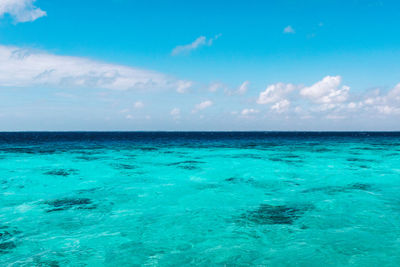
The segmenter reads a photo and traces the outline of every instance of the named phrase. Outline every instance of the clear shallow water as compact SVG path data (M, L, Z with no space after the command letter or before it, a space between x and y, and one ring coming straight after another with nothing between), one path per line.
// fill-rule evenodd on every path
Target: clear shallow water
M395 266L400 264L400 133L0 133L0 266L124 266L141 265L156 266L209 265L327 266Z

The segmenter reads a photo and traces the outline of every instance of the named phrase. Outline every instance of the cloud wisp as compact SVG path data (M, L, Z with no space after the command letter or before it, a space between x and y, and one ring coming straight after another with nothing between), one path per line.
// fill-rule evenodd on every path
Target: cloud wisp
M255 109L251 108L246 108L242 110L241 113L242 116L247 116L259 113L259 111Z
M179 81L177 82L177 86L176 90L177 92L182 94L187 92L189 88L190 89L193 85L193 82L189 81Z
M213 102L209 100L205 100L207 101L204 101L196 105L195 104L195 108L193 110L194 113L205 109L213 105Z
M118 90L141 89L145 90L152 89L173 89L182 90L182 84L186 85L192 82L178 80L167 75L153 71L115 64L104 63L80 57L62 56L15 47L5 46L0 46L0 86L5 87L28 87L43 86L47 87L82 88L92 88Z
M238 94L245 94L247 91L249 87L250 83L249 81L244 81L240 86L238 89Z
M192 51L197 49L203 46L211 46L215 40L216 40L222 35L220 34L208 39L204 36L201 36L199 37L191 43L186 45L180 45L176 47L172 50L171 55L174 56L184 54L188 54Z
M295 32L294 28L290 25L289 25L285 27L283 31L283 33L288 34L294 34Z
M140 109L144 107L144 103L140 101L136 101L138 102L135 102L133 106L134 106L135 109Z
M179 108L174 108L170 111L170 115L174 118L172 119L177 120L181 118L181 112Z
M13 18L15 22L28 22L33 21L41 17L46 16L46 12L42 10L34 5L35 0L0 0L0 18L4 16L5 14L9 14Z

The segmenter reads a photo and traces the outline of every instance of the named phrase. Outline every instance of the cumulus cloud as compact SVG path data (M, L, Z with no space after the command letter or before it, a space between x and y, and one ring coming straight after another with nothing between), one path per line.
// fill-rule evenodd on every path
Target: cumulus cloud
M287 111L290 105L290 101L286 99L284 99L276 103L272 106L271 105L271 110L272 110L278 113L282 113Z
M179 93L186 93L189 88L192 87L193 83L190 81L179 81L178 80L177 85L176 91Z
M227 87L225 87L224 93L229 96L237 95L241 95L245 94L248 90L249 89L250 81L248 81L246 80L237 87L237 89L230 89Z
M213 102L209 100L205 100L207 101L204 101L194 106L196 107L194 108L193 112L197 112L198 111L203 110L213 105Z
M139 109L143 108L144 106L143 102L139 101L138 101L134 103L134 108Z
M170 113L172 116L176 116L180 115L180 109L178 108L173 108Z
M385 94L380 92L380 90L377 90L370 95L366 96L363 100L357 103L358 107L363 107L366 111L370 110L375 111L383 115L396 115L400 114L400 82L392 89Z
M246 116L247 116L258 113L259 111L255 109L249 108L251 109L246 109L248 108L244 109L241 111L241 115Z
M342 81L341 76L326 76L321 80L309 87L303 88L300 92L301 95L307 98L316 103L326 104L337 103L343 102L347 100L350 88L351 87L345 86L340 86Z
M172 50L171 55L175 56L181 54L187 54L194 50L195 50L203 46L211 46L215 40L219 38L221 35L220 33L212 38L207 39L205 36L201 36L199 37L191 43L186 45L181 45L176 47Z
M277 83L278 84L273 84L268 86L265 91L261 92L258 97L257 102L259 104L269 104L277 102L283 100L290 93L297 88L293 84Z
M35 0L0 0L0 17L2 17L6 14L8 14L14 18L15 22L26 22L33 21L41 17L46 16L46 12L38 8L34 4Z
M287 34L291 34L295 33L295 31L292 26L289 25L285 27L283 31L283 33Z
M173 108L170 113L171 116L175 119L179 119L181 114L181 112L179 108Z
M224 88L224 85L222 83L218 82L214 82L213 84L212 82L208 88L209 91L211 92L215 92L222 88Z
M389 92L387 96L388 98L389 99L394 102L399 102L400 104L400 83L398 84L391 90Z
M382 91L378 89L368 92L363 95L350 95L350 87L342 84L342 80L341 76L327 76L310 86L297 85L280 83L269 85L266 90L260 93L256 103L261 104L268 104L270 111L278 114L282 113L295 116L300 119L316 118L334 120L353 118L352 119L396 116L400 116L400 83L395 86L389 91Z
M14 47L0 45L0 86L7 87L32 87L36 86L69 87L94 88L118 90L139 89L157 89L186 88L189 82L177 80L161 73L121 65L104 63L79 57L61 56Z
M376 107L379 113L386 114L384 115L389 115L400 114L400 107L396 107L387 105L381 105L383 106L378 106Z
M342 115L333 114L329 114L325 116L326 119L335 120L341 120L346 118L346 116Z
M248 81L244 81L239 88L238 91L239 94L245 94L247 92L250 82Z
M281 113L288 112L293 101L297 105L297 109L301 109L299 105L305 104L302 99L310 100L312 105L305 105L301 113L308 114L309 112L325 112L343 107L344 103L348 98L350 88L347 86L341 86L341 76L326 76L326 77L312 85L313 86L306 87L298 85L279 83L273 84L268 86L265 91L261 92L257 100L258 104L270 104L270 110L276 113ZM299 113L294 110L295 114Z

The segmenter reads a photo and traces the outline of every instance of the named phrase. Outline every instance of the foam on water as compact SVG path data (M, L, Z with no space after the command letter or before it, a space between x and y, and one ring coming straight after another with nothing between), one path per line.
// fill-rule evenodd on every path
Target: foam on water
M400 133L159 133L0 133L0 265L21 266L119 266L148 265L152 266L213 265L319 266L323 265L394 266L400 263Z

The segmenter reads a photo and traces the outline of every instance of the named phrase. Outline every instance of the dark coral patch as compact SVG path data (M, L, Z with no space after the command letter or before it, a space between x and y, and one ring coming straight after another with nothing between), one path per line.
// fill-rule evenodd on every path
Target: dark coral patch
M254 179L246 179L239 177L231 177L227 178L223 181L234 184L242 183L253 184L255 182Z
M34 154L34 150L32 149L21 147L11 147L7 148L2 148L1 147L0 152L11 153L19 153Z
M369 162L373 163L371 162L376 162L376 160L372 159L359 158L359 157L357 158L348 158L347 161L352 162Z
M234 183L235 183L241 179L236 177L231 177L224 180L227 182Z
M75 191L78 193L76 194L83 194L92 193L100 189L99 187L94 187L96 188L83 189Z
M38 147L9 147L7 148L2 148L1 147L0 152L10 153L21 154L52 154L62 152L65 150L61 149L44 148Z
M158 149L159 148L151 147L138 147L137 149L141 150L142 151L157 151Z
M72 209L95 209L97 205L93 204L93 203L91 199L85 198L65 198L61 199L58 199L50 201L46 201L45 203L53 208L46 210L46 212L50 212L61 211Z
M299 156L293 155L288 155L290 156L274 157L270 157L269 160L272 161L279 162L283 162L287 164L291 164L302 163L303 161Z
M305 193L322 192L328 194L332 194L341 192L345 192L347 190L346 187L340 186L325 186L323 187L317 187L304 190L301 192Z
M205 162L193 160L185 160L187 161L183 161L166 164L169 166L179 165L186 164L200 164Z
M351 184L346 188L356 190L370 191L372 188L372 186L370 184L358 183L353 183L355 184Z
M252 178L231 177L230 177L228 179L227 177L224 181L231 184L247 184L247 185L259 188L263 188L267 185L265 183L258 181Z
M191 165L182 165L177 167L180 168L188 170L194 170L199 169L199 167Z
M232 155L231 158L237 158L241 159L243 158L258 159L264 159L264 157L260 155L247 153L245 154Z
M4 242L0 242L0 253L8 253L9 251L10 250L16 248L16 244L12 241L6 241Z
M322 192L327 194L344 193L349 192L353 190L369 191L374 188L369 184L361 183L354 183L349 185L341 186L332 186L318 187L305 190L301 191L304 193Z
M295 220L301 217L308 207L298 207L283 205L277 205L277 206L266 204L261 204L257 209L248 211L243 216L242 214L242 218L249 222L261 225L282 224L293 224Z
M84 156L78 156L75 158L79 160L90 161L95 161L101 159L101 157L95 156L88 156L82 155Z
M9 253L12 249L16 248L15 237L17 235L21 233L21 232L15 229L11 229L8 227L1 227L0 234L0 254L2 254Z
M120 163L118 164L113 164L112 166L117 169L123 169L127 170L136 169L137 167L137 166L129 164L124 164Z
M48 171L43 174L55 176L61 176L65 177L70 175L73 174L74 174L78 171L74 169L57 169L49 171Z
M193 170L198 169L200 168L196 165L201 164L205 162L193 160L185 160L187 161L183 161L171 163L167 164L167 166L176 166L176 167L188 170Z
M197 187L198 189L203 190L212 189L216 189L220 187L220 185L215 183L208 183L204 184L198 184Z
M42 261L38 262L38 265L37 266L55 267L57 267L61 266L59 262L54 260L44 260L46 261Z
M327 148L321 147L317 147L319 148L315 148L314 147L313 152L323 153L327 152L331 152L332 150Z

